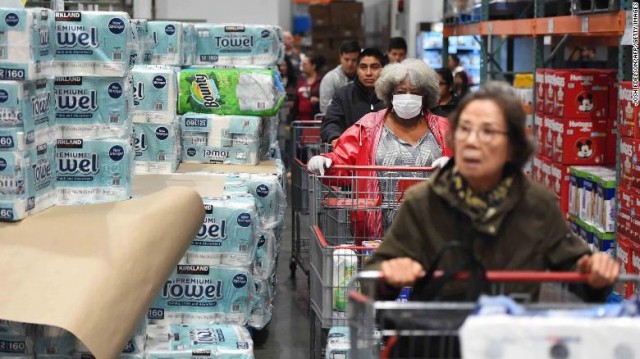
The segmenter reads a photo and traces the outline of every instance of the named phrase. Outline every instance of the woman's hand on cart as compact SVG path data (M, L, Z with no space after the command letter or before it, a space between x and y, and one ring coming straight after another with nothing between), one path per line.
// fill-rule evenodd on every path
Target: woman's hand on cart
M399 288L413 286L417 280L423 278L426 274L425 270L419 262L407 257L396 258L383 261L380 268L381 276L388 285Z
M590 275L587 283L592 287L598 289L614 284L620 272L620 264L613 259L608 253L596 253L592 255L583 255L577 262L577 270L582 273Z
M313 157L308 161L307 168L310 172L324 176L325 169L329 168L332 164L332 160L323 156L319 155Z

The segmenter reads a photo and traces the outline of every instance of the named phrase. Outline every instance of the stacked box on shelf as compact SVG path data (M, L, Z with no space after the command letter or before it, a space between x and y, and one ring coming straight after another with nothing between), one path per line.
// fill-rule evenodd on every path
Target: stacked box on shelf
M134 94L134 100L132 113L134 125L134 135L135 169L136 173L175 173L181 158L180 127L180 119L176 114L177 82L177 70L171 66L153 65L138 65L133 67L132 71Z
M309 6L309 12L312 22L312 48L313 52L324 56L327 61L328 69L338 65L339 51L342 42L347 41L357 41L363 48L365 44L364 33L362 22L363 6L362 2L336 2L329 4L316 4Z

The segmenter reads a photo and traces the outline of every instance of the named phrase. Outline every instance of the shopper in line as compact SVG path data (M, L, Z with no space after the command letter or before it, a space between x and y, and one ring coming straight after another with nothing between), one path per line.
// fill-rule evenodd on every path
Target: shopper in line
M343 87L338 90L329 106L323 119L321 132L323 142L335 145L336 140L346 129L350 127L366 114L384 109L386 105L375 95L375 83L378 79L385 64L384 54L379 50L374 48L366 48L358 55L357 62L357 75L354 81Z
M466 72L462 70L462 72L455 73L454 78L454 92L455 96L461 99L469 93L470 89L470 81L468 76Z
M298 48L295 47L294 38L290 31L283 31L283 43L285 48L284 52L285 54L285 58L289 60L291 64L291 68L296 76L297 78L301 73L301 54Z
M334 96L335 92L340 88L346 85L353 80L356 74L356 61L361 49L357 41L346 41L341 44L339 54L339 60L340 64L335 68L327 73L324 77L320 87L320 112L325 113Z
M463 72L465 72L465 70L461 63L461 61L459 57L455 54L450 54L448 60L448 67L454 76L458 73Z
M293 118L297 120L309 121L314 119L314 116L319 112L319 103L320 85L322 78L321 71L325 62L324 56L310 54L302 57L302 78L298 79L297 91L295 101L293 108Z
M375 85L376 95L386 104L386 109L366 115L343 133L338 139L332 152L310 158L308 166L309 171L323 175L326 169L335 164L340 165L415 166L423 167L438 166L446 162L451 152L445 143L445 134L448 128L448 120L433 114L428 110L436 105L439 97L438 76L426 63L416 59L408 59L400 63L386 65ZM359 178L354 186L359 187L358 196L386 201L398 201L390 194L398 192L394 181L376 180L371 178L387 178L392 176L411 177L425 175L420 172L397 173L397 171L368 171L358 173ZM379 211L351 211L351 221L357 242L366 239L379 239L392 218L394 212L383 213ZM335 171L330 171L331 175L340 176L349 176L348 171Z
M368 265L368 269L380 269L388 285L380 287L380 294L388 298L394 298L403 286L412 286L424 276L439 255L444 254L438 267L448 273L458 270L473 270L479 262L488 270L578 271L589 274L588 284L573 288L586 300L604 300L619 271L619 265L606 253L592 254L585 243L572 234L553 194L523 174L522 169L532 154L532 147L525 132L525 114L514 89L504 83L490 82L463 100L451 118L451 129L449 139L455 155L430 181L411 188L405 196L405 200L382 244L374 254ZM469 284L453 283L438 294L435 299L447 300L469 299ZM505 293L528 293L534 301L538 296L539 284L506 285Z
M431 111L438 116L447 117L454 111L458 103L458 99L454 92L454 79L450 70L446 68L435 69L439 76L439 81L440 97L438 105Z
M390 39L387 53L388 63L398 63L403 61L407 57L407 53L408 49L407 44L404 38L400 37L394 37Z

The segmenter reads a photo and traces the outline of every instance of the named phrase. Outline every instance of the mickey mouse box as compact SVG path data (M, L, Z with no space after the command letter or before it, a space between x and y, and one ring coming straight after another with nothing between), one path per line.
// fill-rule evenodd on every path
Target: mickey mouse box
M550 158L555 162L566 165L601 165L605 164L605 155L607 151L607 123L602 123L585 119L570 119L561 120L557 118L548 117L545 123L547 130L547 137L551 137L552 147Z
M589 119L602 121L606 122L610 115L610 98L609 89L612 88L615 82L615 76L613 72L608 70L600 70L583 69L579 70L554 70L552 81L554 83L555 97L554 103L555 105L554 113L556 117L567 119Z

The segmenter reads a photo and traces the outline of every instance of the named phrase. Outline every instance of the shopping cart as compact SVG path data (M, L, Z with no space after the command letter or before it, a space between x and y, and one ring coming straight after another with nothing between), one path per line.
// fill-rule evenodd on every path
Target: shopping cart
M313 221L311 228L312 239L309 243L310 270L309 275L311 318L311 352L314 358L320 358L325 344L328 331L332 326L347 326L346 308L348 282L352 275L360 271L368 256L372 254L382 238L383 231L387 228L403 200L406 190L412 186L424 181L434 169L430 168L410 167L354 166L343 166L335 165L323 176L310 173L310 187L308 192L311 197L310 217ZM372 181L376 184L369 186L364 184Z
M309 260L308 256L309 250L309 236L306 229L310 225L309 214L309 181L306 163L308 159L317 154L326 152L331 149L326 144L322 144L320 134L323 114L315 115L315 121L293 121L291 125L291 140L292 148L290 168L291 174L291 191L292 255L290 261L290 273L294 277L298 266L307 276L309 272Z
M376 301L372 292L382 278L379 271L367 271L356 274L349 285L348 322L351 342L350 357L354 359L389 358L403 358L412 357L440 359L446 358L455 359L461 358L458 336L460 327L477 305L473 302L416 302ZM588 280L588 275L572 272L518 272L486 271L486 278L491 284L491 295L504 294L507 286L514 283L536 283L542 285L539 303L527 303L526 308L534 310L559 309L575 309L593 307L582 302L567 289L570 284L583 283ZM620 275L617 281L634 283L636 288L640 280L639 275ZM459 280L467 280L469 276L462 272L454 279ZM436 277L442 275L441 271L436 273Z

